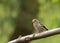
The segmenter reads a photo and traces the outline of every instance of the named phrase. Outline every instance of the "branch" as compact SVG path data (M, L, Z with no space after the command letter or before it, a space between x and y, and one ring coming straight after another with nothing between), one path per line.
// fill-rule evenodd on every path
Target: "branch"
M33 34L21 37L22 38L18 38L14 40L7 42L10 43L23 43L28 42L33 40L45 38L51 36L58 34L60 34L60 28L57 28L50 30L40 33Z

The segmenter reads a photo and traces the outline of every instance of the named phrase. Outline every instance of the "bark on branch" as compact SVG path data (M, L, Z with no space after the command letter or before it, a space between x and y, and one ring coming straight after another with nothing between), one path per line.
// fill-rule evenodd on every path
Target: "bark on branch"
M33 40L45 38L51 36L58 34L60 34L60 28L56 28L51 30L50 30L40 33L33 34L21 37L18 38L14 40L7 42L10 43L23 43L28 42Z

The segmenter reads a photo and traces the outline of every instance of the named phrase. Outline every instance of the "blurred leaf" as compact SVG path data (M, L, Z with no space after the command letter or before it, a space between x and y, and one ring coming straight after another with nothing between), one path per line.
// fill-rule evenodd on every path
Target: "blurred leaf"
M59 0L52 0L53 3L55 3L59 2Z

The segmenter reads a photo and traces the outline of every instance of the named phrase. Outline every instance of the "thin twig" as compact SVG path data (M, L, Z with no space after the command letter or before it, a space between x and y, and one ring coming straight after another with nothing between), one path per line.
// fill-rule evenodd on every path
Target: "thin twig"
M18 38L14 40L7 42L10 43L23 43L28 42L33 40L45 38L51 36L58 34L60 34L60 28L57 28L50 30L40 33L33 34L21 37L22 38Z

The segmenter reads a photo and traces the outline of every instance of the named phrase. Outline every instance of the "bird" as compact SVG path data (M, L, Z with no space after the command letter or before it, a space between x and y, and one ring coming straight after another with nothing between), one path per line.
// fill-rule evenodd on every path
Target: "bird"
M43 24L42 25L38 19L34 19L32 20L33 26L33 27L40 33L44 31L47 31L48 30Z

